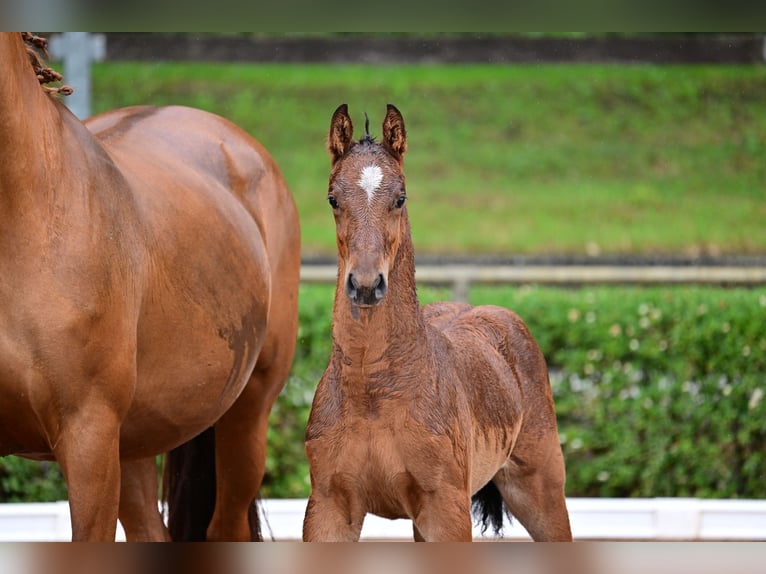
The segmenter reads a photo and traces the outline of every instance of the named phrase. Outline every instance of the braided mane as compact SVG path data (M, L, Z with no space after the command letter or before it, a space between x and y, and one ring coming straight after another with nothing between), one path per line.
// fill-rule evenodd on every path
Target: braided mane
M43 57L48 57L47 48L47 39L33 34L29 32L22 32L21 34L26 46L26 51L34 71L39 82L47 92L64 96L72 94L74 90L70 86L64 85L57 87L52 87L44 85L53 82L61 82L63 78L61 74L45 64Z

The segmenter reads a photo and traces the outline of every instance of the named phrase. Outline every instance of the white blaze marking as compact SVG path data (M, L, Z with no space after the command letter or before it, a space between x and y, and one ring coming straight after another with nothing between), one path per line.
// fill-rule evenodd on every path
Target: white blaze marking
M376 165L371 165L363 168L358 181L359 186L366 192L369 204L371 202L375 192L379 187L382 181L383 176L381 168Z

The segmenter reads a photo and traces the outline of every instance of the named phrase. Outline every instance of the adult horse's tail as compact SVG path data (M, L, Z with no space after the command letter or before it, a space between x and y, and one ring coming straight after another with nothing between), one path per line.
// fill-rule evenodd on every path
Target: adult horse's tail
M216 495L215 448L215 429L211 427L194 438L169 452L166 457L163 481L163 499L167 506L168 530L173 541L206 541L206 533L214 512ZM257 507L254 502L250 508L248 515L252 540L261 540L260 528Z
M509 521L512 520L512 516L502 497L500 492L494 482L490 481L472 496L472 513L475 520L481 524L481 530L483 535L490 527L496 536L502 536L504 515L507 516Z

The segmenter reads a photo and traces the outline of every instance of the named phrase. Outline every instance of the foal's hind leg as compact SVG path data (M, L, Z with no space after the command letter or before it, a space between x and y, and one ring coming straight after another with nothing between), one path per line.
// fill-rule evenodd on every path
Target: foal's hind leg
M548 434L541 440L535 440L526 445L520 440L510 458L508 466L497 473L493 480L512 514L519 520L535 541L571 541L572 539L564 489L565 483L565 468L557 434L553 432Z
M170 541L170 537L159 510L158 501L158 473L155 457L150 457L143 459L121 462L121 482L119 512L119 519L125 531L127 541Z

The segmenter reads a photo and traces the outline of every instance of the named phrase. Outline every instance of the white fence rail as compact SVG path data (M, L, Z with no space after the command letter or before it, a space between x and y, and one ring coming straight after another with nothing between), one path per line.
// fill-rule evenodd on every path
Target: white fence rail
M766 541L766 500L716 500L681 498L615 499L570 498L567 501L574 539L579 540L635 540ZM71 538L69 506L65 501L53 503L0 504L0 542L21 541L65 541ZM306 504L306 499L270 499L263 501L263 510L266 519L263 528L264 537L276 541L300 541L302 522ZM411 522L407 520L388 520L368 515L362 533L362 538L368 540L408 540L412 538ZM505 540L529 540L529 536L517 520L505 532ZM124 540L124 533L118 525L117 540ZM476 528L473 535L477 539L483 539L480 531Z
M507 284L586 285L590 284L613 285L675 285L692 284L756 286L766 284L766 266L735 266L613 265L508 265L452 264L442 265L418 264L416 272L417 283L451 287L454 300L466 300L470 286L474 284L492 285ZM335 283L337 276L337 267L332 265L304 264L301 268L301 281L308 283Z

